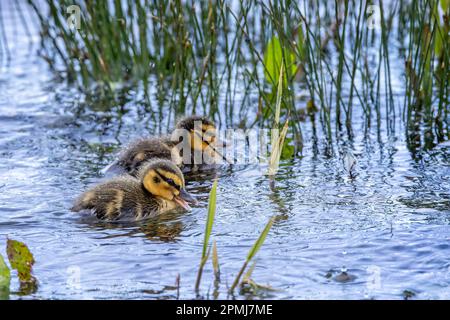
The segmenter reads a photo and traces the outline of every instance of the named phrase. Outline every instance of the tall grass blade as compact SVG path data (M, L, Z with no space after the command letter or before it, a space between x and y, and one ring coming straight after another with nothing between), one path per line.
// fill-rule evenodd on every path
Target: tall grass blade
M256 266L256 262L253 262L253 263L248 269L242 278L243 279L241 284L251 279L251 277Z
M275 127L279 127L281 108L282 97L283 89L283 84L284 68L284 64L281 64L279 75L277 90L276 104L275 113L274 123Z
M216 242L214 239L212 250L212 262L215 278L216 281L220 281L220 270L218 258L217 247Z
M209 240L212 230L216 210L216 206L217 184L217 180L215 180L213 184L212 188L210 192L208 206L208 214L206 223L204 240L203 244L202 257L203 258L206 256L207 248L209 244Z
M266 238L274 222L274 218L272 217L268 222L257 240L249 252L247 257L247 261L249 261L254 258L254 257L260 249Z
M288 128L288 121L287 119L279 135L279 128L281 108L282 97L283 91L283 78L284 68L282 63L280 68L278 84L276 102L274 122L274 128L272 129L271 142L272 149L271 154L269 161L268 176L274 176L278 170L280 157L281 157L282 150L287 132Z
M208 248L210 235L211 235L216 209L217 180L217 178L213 184L212 188L210 192L208 206L208 212L206 224L205 229L205 233L203 246L201 259L198 273L195 286L195 291L198 292L200 284L204 266L209 256L210 248Z

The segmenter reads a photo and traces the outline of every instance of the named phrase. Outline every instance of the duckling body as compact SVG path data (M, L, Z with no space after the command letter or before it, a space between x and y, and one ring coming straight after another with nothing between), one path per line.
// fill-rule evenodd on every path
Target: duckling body
M196 165L200 162L211 164L215 163L215 151L214 147L216 130L213 122L204 117L197 116L193 116L181 120L177 124L175 129L172 134L159 137L144 138L133 142L120 153L118 158L107 170L111 167L117 167L133 176L135 176L143 164L152 159L157 158L170 160L182 168L190 167ZM185 150L189 151L190 155L184 155ZM183 141L180 143L181 136ZM201 159L198 161L199 155Z
M169 161L160 159L154 159L141 168L136 177L127 175L119 176L97 185L80 195L75 201L74 205L71 210L77 212L84 210L89 210L96 215L98 219L115 220L138 220L161 214L170 211L185 209L190 209L186 201L195 202L195 199L184 190L184 178L182 173L174 164Z
M91 210L99 219L116 220L120 217L125 218L127 217L139 219L145 217L154 215L160 211L160 202L154 197L149 194L142 186L137 178L129 176L120 176L98 185L82 194L76 201L72 209L74 211Z
M121 152L118 159L113 165L119 167L132 176L136 176L139 170L144 163L151 159L155 159L156 158L170 160L172 159L172 150L167 143L168 137L160 138L153 137L151 138L144 138L137 140L132 143Z

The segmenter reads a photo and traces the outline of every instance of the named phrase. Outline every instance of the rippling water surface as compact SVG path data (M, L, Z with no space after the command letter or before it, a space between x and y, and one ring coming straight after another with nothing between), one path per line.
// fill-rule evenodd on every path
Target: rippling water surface
M222 278L218 298L226 298L227 285L231 284L249 249L270 217L275 215L279 217L257 258L253 279L275 289L248 298L356 299L373 298L401 299L405 290L413 292L417 298L450 299L450 267L450 146L442 145L414 160L405 145L403 127L399 121L396 135L379 143L375 134L366 140L356 136L354 147L358 165L356 179L348 179L338 157L325 157L321 151L315 155L309 142L300 158L282 163L275 191L271 191L263 168L253 165L221 169L213 237L217 242ZM115 298L138 299L177 299L176 278L181 275L179 298L195 298L194 284L201 252L208 194L211 184L209 179L189 179L188 189L200 199L200 204L188 213L167 216L139 224L108 224L69 212L74 197L102 177L99 172L114 156L114 150L133 138L165 130L137 106L139 102L134 92L129 92L120 110L124 115L118 121L117 110L102 112L102 106L82 99L76 90L55 80L47 66L36 54L37 38L36 34L30 49L28 40L10 42L13 58L8 66L3 62L0 77L0 252L4 255L6 236L26 242L34 254L36 262L34 272L40 284L38 291L27 298L60 299L106 299ZM208 262L203 279L201 291L204 298L212 298L214 289L211 267ZM6 20L7 31L23 40L24 35ZM311 132L305 123L305 139L311 138ZM87 112L76 111L88 102ZM343 271L349 276L344 280Z

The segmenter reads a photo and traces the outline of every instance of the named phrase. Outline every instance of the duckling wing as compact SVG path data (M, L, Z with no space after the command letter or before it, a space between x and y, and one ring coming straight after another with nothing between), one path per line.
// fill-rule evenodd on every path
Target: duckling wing
M161 142L163 143L170 148L172 148L178 144L180 142L172 139L171 135L164 135L160 137Z
M118 164L118 160L116 160L114 161L99 171L104 175L107 176L122 174L126 173L125 169L121 166Z
M85 210L89 210L93 213L100 219L117 220L125 216L135 214L136 210L137 197L142 193L142 189L139 183L135 178L129 177L120 177L100 184L85 192L76 199L74 205L71 210L76 212Z
M135 142L125 149L119 157L116 164L121 167L127 172L134 176L136 175L139 169L145 162L154 158L171 159L171 149L161 140L157 138L150 138L148 139L142 139Z

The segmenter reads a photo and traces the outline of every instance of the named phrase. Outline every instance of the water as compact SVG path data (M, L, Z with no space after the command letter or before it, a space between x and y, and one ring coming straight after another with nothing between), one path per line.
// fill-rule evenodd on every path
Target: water
M212 236L217 242L222 277L218 298L227 298L227 285L231 284L248 251L270 217L277 214L278 219L257 257L256 267L252 277L257 283L271 285L275 290L235 298L316 299L401 299L405 290L411 291L420 299L450 299L450 267L450 147L443 145L413 160L405 145L403 129L400 122L396 136L379 144L374 133L367 141L358 136L354 143L354 155L359 160L356 179L349 179L338 156L327 158L321 153L315 155L309 141L304 151L304 157L282 163L277 179L275 192L270 190L263 168L253 165L220 169L216 220ZM114 158L114 150L133 138L158 131L161 127L147 116L132 91L125 97L122 109L127 111L119 122L116 108L107 113L100 102L86 101L75 89L58 82L43 61L35 53L38 41L37 32L33 32L32 49L22 30L14 30L15 24L5 18L8 35L16 34L16 41L9 41L13 58L8 66L3 62L0 77L0 253L5 256L6 236L23 241L29 246L36 260L34 273L40 284L37 292L24 298L51 299L156 299L195 298L194 285L201 253L210 180L190 179L187 189L199 198L200 204L189 213L166 216L139 224L108 224L69 212L73 199L88 186L102 179L99 170ZM202 281L201 293L204 298L212 298L214 290L212 268L208 261ZM312 136L309 126L304 124L306 141ZM180 288L178 294L174 284L180 274ZM91 105L85 112L78 112L85 103ZM13 291L19 289L16 276L13 281Z

